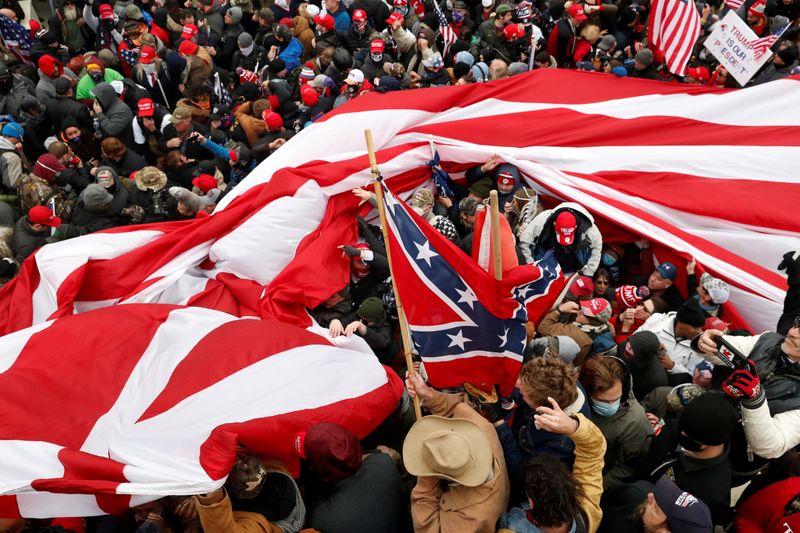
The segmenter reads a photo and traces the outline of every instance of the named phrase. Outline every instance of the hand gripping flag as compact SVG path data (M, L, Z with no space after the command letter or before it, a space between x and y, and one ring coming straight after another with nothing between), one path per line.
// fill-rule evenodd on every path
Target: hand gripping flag
M330 340L298 327L274 321L243 319L209 309L153 304L134 304L108 307L44 323L0 338L0 413L0 517L89 516L119 511L163 496L204 493L221 486L234 461L239 443L260 455L281 458L297 476L299 460L293 451L294 436L319 420L338 423L363 438L395 410L404 387L397 375L379 364L373 354L333 345Z
M439 388L458 387L468 382L487 392L499 384L502 395L510 393L518 376L526 343L525 323L527 316L525 301L532 293L546 293L559 273L529 265L513 269L504 281L497 281L453 244L399 200L382 183L392 264L392 272L399 298L405 311L413 346L420 355L432 384Z

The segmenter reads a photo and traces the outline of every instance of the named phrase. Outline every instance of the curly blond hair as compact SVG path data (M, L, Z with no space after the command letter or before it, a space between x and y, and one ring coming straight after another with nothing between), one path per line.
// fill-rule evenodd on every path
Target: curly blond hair
M558 403L560 407L565 408L575 402L578 396L577 389L577 370L560 359L551 357L537 357L524 364L519 376L520 388L527 398L538 406L551 406L546 398L551 397Z

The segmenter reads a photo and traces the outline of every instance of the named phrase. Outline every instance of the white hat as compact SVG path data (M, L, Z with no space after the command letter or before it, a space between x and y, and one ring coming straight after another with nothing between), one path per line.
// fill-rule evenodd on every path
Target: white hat
M345 83L353 82L351 83L355 84L362 84L364 81L364 75L362 71L358 69L352 69L349 73L345 81Z
M115 80L111 82L110 83L110 84L117 94L120 95L122 94L124 89L124 85L122 81L120 80Z
M494 0L482 0L482 5L484 8L488 8L492 6L494 2Z
M320 14L320 8L315 5L311 4L307 4L306 8L306 12L308 16L312 18Z

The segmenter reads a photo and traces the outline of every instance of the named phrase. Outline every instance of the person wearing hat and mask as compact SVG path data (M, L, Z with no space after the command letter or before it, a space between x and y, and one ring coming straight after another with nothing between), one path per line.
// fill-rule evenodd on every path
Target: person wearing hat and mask
M761 37L765 36L769 29L767 18L765 13L766 7L766 0L757 0L751 4L747 10L746 17L746 24L752 29L756 36Z
M15 122L7 122L0 130L0 176L2 176L2 182L3 188L7 194L14 194L25 173L31 170L30 164L24 155L22 143L24 136L24 130L22 126Z
M703 358L694 352L691 346L692 340L702 332L706 317L702 310L696 301L690 299L681 306L677 312L659 313L654 314L636 331L651 331L658 336L665 350L660 360L670 376L670 384L675 384L690 381L697 365L703 362Z
M73 98L73 83L69 78L61 77L55 81L54 85L56 89L56 97L48 101L45 105L46 113L55 128L60 129L64 118L68 116L73 116L83 128L92 128L92 118L87 107Z
M507 507L510 494L510 484L502 446L493 426L465 402L461 396L441 393L429 387L419 374L415 373L405 380L409 395L419 397L423 406L433 414L417 421L406 436L403 447L403 461L407 471L418 478L411 496L411 511L414 529L417 533L447 531L494 532L498 520Z
M245 31L241 23L243 16L243 12L240 6L228 6L223 16L224 28L221 34L221 39L215 61L220 67L231 70L231 61L234 54L238 49L238 36Z
M611 486L635 480L635 475L646 455L652 435L652 428L644 410L634 396L632 375L627 366L620 358L609 356L596 356L587 360L580 368L579 380L586 392L593 413L592 420L602 432L606 440L606 450L603 469L603 487L607 488Z
M229 474L223 487L209 493L199 495L192 498L192 504L195 508L203 531L209 533L250 532L273 533L295 533L301 529L306 518L306 509L299 489L284 463L276 459L262 459L246 449L239 449L236 461Z
M111 83L110 82L123 79L123 75L111 68L107 68L102 60L95 56L86 61L86 74L79 79L75 92L75 99L91 105L92 101L95 97L93 90L97 85L103 82Z
M16 261L20 264L40 247L46 244L46 240L51 234L51 228L56 228L60 226L63 221L55 215L48 206L34 206L29 210L27 214L19 219L16 224L12 238L11 245L14 251Z
M267 54L265 49L261 46L255 44L253 38L250 33L244 32L237 36L237 48L232 57L231 64L232 70L236 71L239 68L255 72L260 71L267 63Z
M354 308L358 308L364 301L371 297L381 297L385 288L383 283L389 275L389 268L385 253L380 241L370 238L372 245L365 242L358 242L353 245L341 245L342 253L350 259L350 284L349 293L352 299ZM344 324L350 321L345 321L341 326L340 336L344 330Z
M136 117L133 123L133 129L134 139L139 148L139 152L144 155L148 162L154 163L158 156L165 155L160 151L159 146L164 130L171 122L171 116L168 110L158 105L150 98L140 98L136 105Z
M378 38L374 38L369 44L369 51L359 68L363 73L366 80L374 80L382 74L384 69L384 64L389 63L393 63L393 59L386 51L386 45L384 41Z
M601 502L604 513L603 521L597 533L713 533L714 527L708 506L692 494L681 489L668 476L663 475L654 484L643 480L628 484L611 487L604 491Z
M192 112L188 107L179 106L173 112L170 119L171 123L164 128L159 147L161 151L165 153L171 150L177 150L188 158L198 160L203 158L207 153L199 141L198 135L208 136L208 130L203 126L194 122Z
M757 85L771 81L785 78L790 75L798 63L798 50L796 45L789 41L785 41L779 45L779 50L772 55L771 60L751 83L753 85Z
M565 273L578 272L583 275L592 276L600 264L603 243L601 234L597 227L591 214L582 205L572 202L564 202L551 210L547 210L537 215L519 236L519 247L527 263L531 263L542 258L547 251L553 250L558 261Z
M547 44L547 52L556 59L559 66L563 68L574 65L574 55L578 37L578 29L588 18L585 12L584 4L572 4L565 12L565 16L558 20L556 25L551 32Z
M681 489L692 494L708 506L715 525L727 525L731 517L730 506L730 493L732 481L732 471L730 459L730 439L738 422L738 416L735 409L723 395L716 393L705 393L691 400L681 413L677 420L669 420L652 442L643 470L650 481L659 480L665 473Z
M505 27L510 24L515 12L514 8L508 4L501 4L496 7L493 18L490 18L481 23L475 33L478 41L472 46L471 51L474 56L478 56L481 50L494 48L499 44Z
M722 316L722 304L728 301L730 290L727 284L722 280L714 277L707 273L703 273L698 282L698 279L695 273L696 262L693 257L687 264L687 291L691 296L690 298L698 302L706 317L715 317Z
M315 56L321 54L327 47L337 47L344 46L345 42L336 28L334 19L329 13L324 14L320 14L314 17L315 31L315 44L313 52Z
M366 79L362 71L358 69L352 69L348 74L341 88L340 96L336 98L333 107L334 109L360 95L370 91L374 88L371 82Z
M364 453L357 437L349 430L337 424L326 422L317 422L295 436L294 443L295 453L303 459L302 470L307 481L303 498L308 510L307 527L328 533L351 533L366 532L399 533L410 528L406 496L395 459L398 452L378 445L378 451Z
M498 533L518 533L567 532L584 531L594 533L599 525L602 513L599 503L603 490L602 481L603 455L606 448L603 436L597 426L583 414L566 414L554 399L548 398L548 405L539 407L534 419L543 430L566 437L574 444L575 458L571 472L563 462L552 456L540 455L533 458L525 464L523 471L525 503L504 514L499 523Z
M179 99L177 84L173 82L162 61L158 56L154 47L148 46L142 46L137 64L133 67L132 79L140 86L147 90L150 98L158 105L168 109L172 108L173 103Z
M639 331L632 335L624 342L620 343L618 351L619 357L627 366L631 374L633 383L632 390L637 401L641 401L657 387L668 387L668 377L666 371L660 361L660 355L664 350L662 343L656 334L650 331Z
M591 351L595 339L601 335L610 335L613 340L614 331L608 323L612 313L611 304L601 297L579 302L564 302L544 317L538 325L537 330L540 334L550 336L563 335L568 336L577 342L580 347L580 352L574 362L576 366L582 364Z
M352 21L350 29L342 36L345 43L345 47L353 54L368 50L371 41L370 37L374 30L368 21L367 13L362 9L354 9L352 17Z

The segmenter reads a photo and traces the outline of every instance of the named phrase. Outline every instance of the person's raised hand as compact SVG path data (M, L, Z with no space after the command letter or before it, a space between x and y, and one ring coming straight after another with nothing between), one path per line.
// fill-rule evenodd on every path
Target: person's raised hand
M710 329L703 332L698 339L698 349L702 352L709 355L716 355L718 348L717 343L712 339L715 337L724 335L724 332L716 329Z
M574 314L578 313L580 309L580 305L576 302L569 301L571 302L564 302L558 306L558 311L564 314Z
M408 392L412 398L418 396L422 401L427 400L433 397L433 391L425 382L421 375L417 372L411 374L407 372L405 381Z
M569 436L575 433L578 428L578 421L565 413L553 398L547 397L548 401L552 407L541 406L536 409L537 414L533 417L539 428L552 432Z

